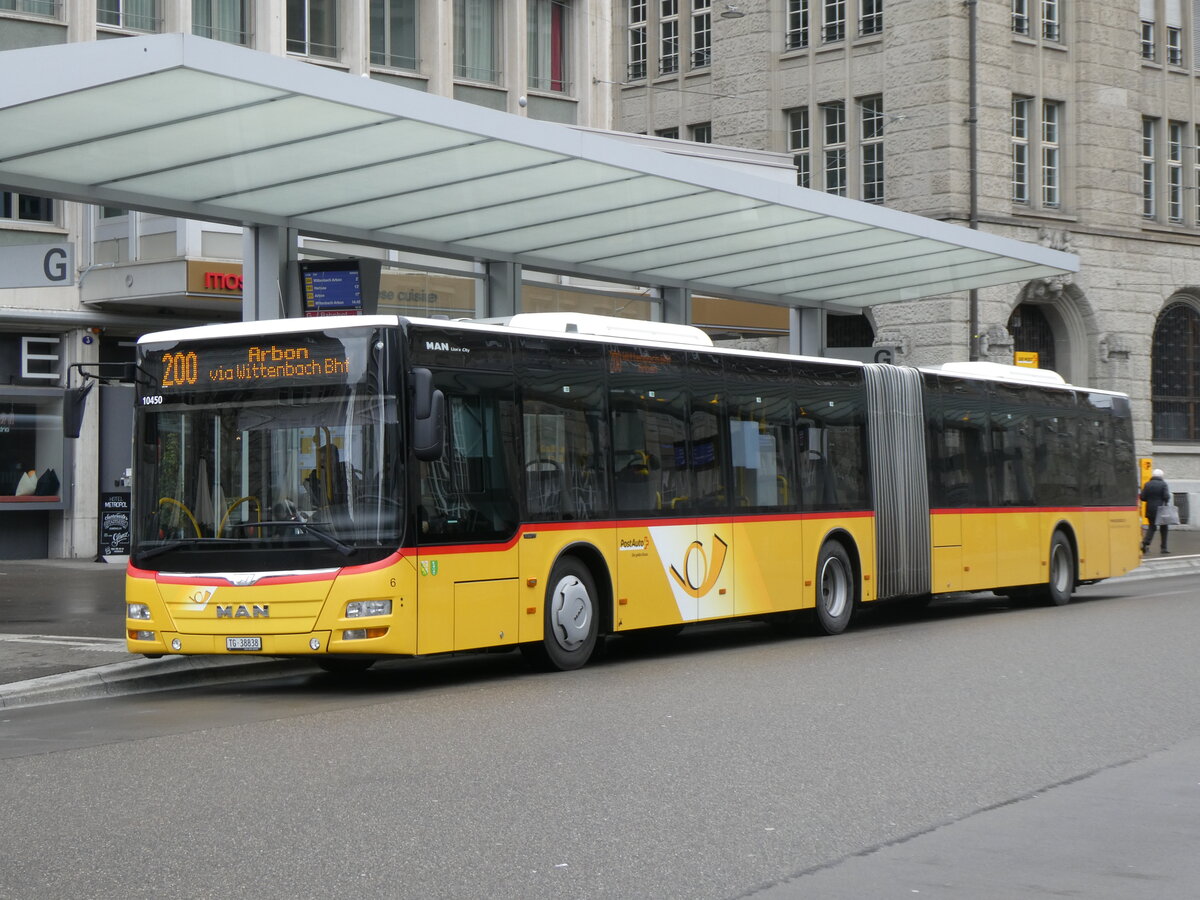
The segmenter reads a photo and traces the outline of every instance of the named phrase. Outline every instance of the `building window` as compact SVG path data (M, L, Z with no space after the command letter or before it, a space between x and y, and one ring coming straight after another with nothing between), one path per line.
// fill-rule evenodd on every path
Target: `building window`
M497 0L454 0L455 77L490 83L499 83L501 77L499 52L501 21Z
M1157 215L1156 203L1157 179L1155 153L1156 155L1156 140L1157 120L1152 118L1142 118L1142 149L1143 217L1153 219Z
M847 146L846 109L844 101L821 104L824 174L824 191L840 196L847 196Z
M418 44L418 13L417 0L370 0L370 64L416 71L419 67Z
M1183 66L1182 28L1179 27L1167 26L1167 60L1170 65Z
M659 129L654 132L655 136L663 138L674 139L679 139L679 127L671 127L673 128Z
M1167 182L1168 220L1173 223L1182 223L1184 219L1183 212L1183 172L1184 122L1168 122L1166 168Z
M632 80L646 79L647 72L647 0L629 0L628 13L629 20L628 35L628 78Z
M10 11L24 14L58 18L60 14L59 9L59 0L0 0L0 11Z
M1030 35L1029 0L1012 0L1011 13L1013 33L1024 35Z
M1012 152L1012 202L1026 204L1030 200L1029 185L1029 122L1031 99L1023 97L1014 97L1012 101L1011 128Z
M690 138L693 142L702 143L712 143L712 129L711 122L698 123L689 127Z
M1156 59L1155 24L1153 21L1142 20L1141 25L1141 57L1145 60L1152 61Z
M36 222L50 223L54 222L54 202L49 198L28 194L22 194L7 192L0 192L0 220Z
M1160 316L1155 326L1152 344L1152 399L1153 439L1165 441L1200 441L1200 314L1190 303L1174 302L1168 306Z
M1061 104L1053 101L1044 101L1043 108L1041 142L1042 182L1042 203L1044 207L1055 208L1061 206L1060 185Z
M859 35L869 35L881 33L883 29L883 0L860 0L859 9Z
M797 182L800 187L811 188L811 157L810 110L806 107L786 111L787 122L788 150L792 153L797 172Z
M323 58L336 58L338 54L337 29L337 0L287 0L287 52Z
M250 16L247 0L192 0L193 34L238 45L247 46L250 42Z
M840 41L845 39L846 17L845 0L823 0L822 13L822 38L825 43Z
M161 28L162 20L159 14L157 0L97 0L97 20L98 24L145 32L158 32Z
M659 0L660 7L659 30L660 41L659 74L667 74L679 72L679 43L678 0Z
M1059 0L1041 0L1042 28L1042 35L1043 39L1054 42L1061 42L1061 30Z
M1062 204L1062 162L1061 155L1064 108L1061 102L1047 100L1038 105L1035 98L1013 96L1011 110L1011 198L1013 203L1027 205L1037 204L1041 208L1058 209Z
M869 203L884 203L884 125L883 102L881 95L861 99L859 103L861 127L861 142L862 200Z
M528 60L530 89L563 93L571 91L570 64L571 7L559 0L528 0Z
M691 50L692 68L702 68L711 65L711 0L692 0L692 43Z
M1195 196L1195 207L1194 211L1196 224L1200 225L1200 125L1196 125L1194 130L1193 159L1194 159L1193 174L1193 185L1197 186L1193 193Z
M788 0L787 13L787 26L785 38L785 47L790 50L809 47L809 0Z

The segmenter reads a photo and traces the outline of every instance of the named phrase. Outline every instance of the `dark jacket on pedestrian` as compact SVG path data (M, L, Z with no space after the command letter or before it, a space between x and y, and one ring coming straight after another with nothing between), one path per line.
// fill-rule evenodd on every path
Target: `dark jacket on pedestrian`
M1140 494L1140 498L1146 505L1146 516L1152 527L1155 523L1159 507L1171 500L1171 493L1168 485L1161 476L1153 476L1145 483Z

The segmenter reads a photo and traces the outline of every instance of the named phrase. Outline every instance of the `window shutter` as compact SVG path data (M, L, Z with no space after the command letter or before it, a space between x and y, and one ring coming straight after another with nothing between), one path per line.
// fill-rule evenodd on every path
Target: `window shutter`
M1156 20L1155 13L1155 0L1140 0L1140 19L1143 21L1148 21L1152 22Z
M1183 24L1182 5L1182 0L1166 0L1165 8L1166 16L1166 25L1169 27L1181 28Z

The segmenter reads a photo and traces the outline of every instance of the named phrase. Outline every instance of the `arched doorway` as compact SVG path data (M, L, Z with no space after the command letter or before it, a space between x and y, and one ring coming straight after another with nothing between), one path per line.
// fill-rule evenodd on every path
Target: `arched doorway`
M830 348L857 348L874 346L875 333L870 321L865 314L837 314L831 313L826 315L826 334L825 347Z
M1200 314L1195 301L1177 300L1168 305L1159 316L1154 331L1151 352L1152 435L1156 441L1200 441Z
M1007 327L1014 340L1014 350L1020 352L1036 352L1038 356L1038 367L1058 372L1054 332L1050 322L1041 306L1029 303L1020 303L1013 311L1008 322Z

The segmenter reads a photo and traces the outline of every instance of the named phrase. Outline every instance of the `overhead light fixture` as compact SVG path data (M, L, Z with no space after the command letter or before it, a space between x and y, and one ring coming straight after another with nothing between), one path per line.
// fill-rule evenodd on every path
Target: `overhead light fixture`
M730 4L726 4L725 9L720 13L720 17L724 19L738 19L744 17L745 13L738 7Z

